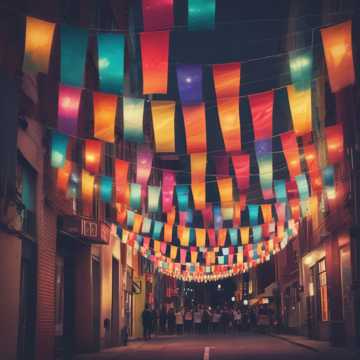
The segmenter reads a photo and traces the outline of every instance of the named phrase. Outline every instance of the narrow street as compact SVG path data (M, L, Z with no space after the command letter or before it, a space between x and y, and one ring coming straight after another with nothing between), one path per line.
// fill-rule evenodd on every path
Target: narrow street
M325 349L306 348L272 336L252 333L247 333L239 335L220 335L198 336L164 336L155 338L147 342L143 341L131 341L127 347L120 347L106 350L99 354L83 355L77 357L76 360L100 360L104 359L139 360L147 360L151 359L166 360L238 360L246 359L247 360L313 360L317 359L336 360L349 360L358 358L359 355L346 350L333 348Z

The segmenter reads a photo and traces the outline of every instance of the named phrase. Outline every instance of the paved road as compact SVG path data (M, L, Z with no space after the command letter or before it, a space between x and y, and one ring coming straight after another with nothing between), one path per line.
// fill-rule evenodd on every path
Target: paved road
M200 360L304 360L316 360L320 359L333 360L351 360L360 359L354 354L340 350L333 349L330 351L325 351L318 352L296 345L290 343L281 339L259 334L242 334L238 336L233 335L199 336L183 336L179 337L173 336L155 338L147 342L131 342L128 347L123 347L110 349L98 354L84 356L80 356L76 359L87 360Z

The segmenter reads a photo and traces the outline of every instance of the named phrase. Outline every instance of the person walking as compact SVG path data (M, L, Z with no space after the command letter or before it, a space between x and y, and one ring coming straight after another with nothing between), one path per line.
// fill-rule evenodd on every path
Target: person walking
M175 333L176 319L175 315L175 311L173 307L172 306L169 310L167 315L168 331L170 334L174 334Z
M145 307L144 312L143 310L142 316L143 332L144 340L150 340L151 338L151 334L153 322L153 316L148 304L146 304Z
M183 334L184 320L183 312L180 308L175 314L176 324L176 328L178 336L179 335Z
M202 316L202 331L204 334L208 334L209 332L209 328L211 317L210 309L206 309L206 307L203 311Z
M192 331L193 318L193 314L190 308L188 308L185 312L184 321L185 319L185 330L187 333L191 333Z
M241 311L237 308L238 309L234 309L233 313L234 325L234 330L236 330L238 332L242 331L241 330L241 320L242 316L241 315Z
M167 312L165 306L166 305L163 305L160 311L159 317L160 333L164 334L166 331L166 330Z
M193 317L194 325L194 329L197 334L200 334L201 329L202 317L202 310L198 307L197 307L194 312Z
M213 333L216 333L218 330L219 325L221 317L221 314L219 309L216 309L212 314L212 320L211 318L212 325L212 329Z

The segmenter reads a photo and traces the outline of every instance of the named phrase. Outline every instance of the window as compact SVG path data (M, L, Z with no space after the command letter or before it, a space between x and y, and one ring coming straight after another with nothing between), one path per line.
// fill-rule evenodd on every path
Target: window
M321 316L321 320L324 321L328 321L329 319L328 306L328 300L327 283L326 268L325 259L320 260L318 263L319 287L320 287L320 298Z
M55 332L56 336L63 336L63 331L64 309L64 258L57 255L56 262L56 300L55 317L56 323Z

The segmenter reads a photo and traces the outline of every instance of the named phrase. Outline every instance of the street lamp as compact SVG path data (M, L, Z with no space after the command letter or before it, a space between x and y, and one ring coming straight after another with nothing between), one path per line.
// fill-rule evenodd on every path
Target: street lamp
M221 290L221 286L222 288L221 284L218 284L217 287L218 290Z

